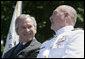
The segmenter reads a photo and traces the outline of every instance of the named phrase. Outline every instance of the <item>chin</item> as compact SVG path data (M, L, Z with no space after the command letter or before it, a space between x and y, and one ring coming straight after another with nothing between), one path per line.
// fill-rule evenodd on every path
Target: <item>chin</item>
M26 40L22 41L24 42L27 42L31 40L28 39Z

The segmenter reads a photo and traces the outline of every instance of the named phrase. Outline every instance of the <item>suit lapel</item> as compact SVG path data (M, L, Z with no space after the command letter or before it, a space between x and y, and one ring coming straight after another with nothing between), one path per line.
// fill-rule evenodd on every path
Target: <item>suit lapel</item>
M14 54L13 56L13 53L14 51L18 45L17 45L11 49L7 52L5 57L7 58L8 57L12 58L10 57L15 56ZM9 51L10 51L10 52L9 53Z
M23 51L28 51L32 50L35 43L35 39L33 39L30 44L28 42L25 46L27 46L29 47L27 47L21 51L25 52ZM28 45L29 44L29 46Z
M27 42L23 48L24 49L20 51L17 55L21 54L22 52L26 52L31 50L35 47L32 47L36 44L34 44L36 40L36 39L31 40L33 41Z

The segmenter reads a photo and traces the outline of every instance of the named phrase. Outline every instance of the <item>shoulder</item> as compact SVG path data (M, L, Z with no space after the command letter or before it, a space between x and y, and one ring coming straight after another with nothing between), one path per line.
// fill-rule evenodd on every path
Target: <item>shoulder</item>
M47 46L50 41L51 40L47 40L41 44L41 48Z
M79 28L76 28L70 32L69 33L67 37L69 38L67 39L71 39L68 41L79 41L80 40L81 41L84 40L84 30ZM81 39L82 39L83 40L81 40Z
M81 28L75 28L72 32L71 34L76 35L84 35L84 30Z
M73 42L71 41L75 42L73 41L79 41L80 40L83 41L84 39L84 30L80 28L75 28L74 30L70 31L67 33L65 34L67 34L66 37L68 42ZM83 40L81 40L81 39L82 39Z
M48 43L49 41L50 40L47 40L41 44L44 45Z
M37 45L35 44L40 45L42 44L35 38L34 38L31 43L32 44Z
M11 58L11 55L16 47L18 46L16 44L16 46L12 48L5 53L4 54L3 58Z
M73 30L79 30L84 31L84 29L82 28L76 28Z
M73 36L73 37L77 35L84 35L84 30L80 28L77 28L73 29L73 30L69 32L68 36Z
M41 44L37 39L34 39L31 43L30 46L31 44L33 48L33 46L36 48L40 48Z
M41 43L37 40L35 38L35 44L38 44L36 45L41 46Z

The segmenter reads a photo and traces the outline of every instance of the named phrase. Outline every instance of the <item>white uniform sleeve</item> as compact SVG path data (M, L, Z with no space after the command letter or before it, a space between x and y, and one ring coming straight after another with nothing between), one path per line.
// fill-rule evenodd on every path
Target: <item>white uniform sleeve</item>
M84 58L84 32L77 32L76 34L69 39L68 38L69 41L65 51L65 55L61 58Z
M45 48L46 45L48 41L46 41L43 43L42 44L40 48L39 55L38 53L37 58L42 58L43 57L42 53L43 53L42 49Z

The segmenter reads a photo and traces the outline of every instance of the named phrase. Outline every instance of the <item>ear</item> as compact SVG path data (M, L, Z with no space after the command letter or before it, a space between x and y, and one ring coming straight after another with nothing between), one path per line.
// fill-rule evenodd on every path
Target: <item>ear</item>
M64 16L67 23L69 17L69 13L67 12L66 13L65 11Z
M64 14L64 22L63 20L65 26L66 25L68 24L68 15L69 15L66 11Z
M69 15L69 13L65 12L65 17L68 17Z

